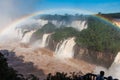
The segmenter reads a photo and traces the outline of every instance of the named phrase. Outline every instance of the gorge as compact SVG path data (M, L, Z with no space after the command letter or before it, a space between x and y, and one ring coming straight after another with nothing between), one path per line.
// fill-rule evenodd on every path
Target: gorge
M44 15L40 16L38 15L37 17L33 17L31 20L35 21L33 22L35 23L29 24L29 22L10 27L6 30L1 33L0 36L1 41L7 42L7 40L9 44L6 45L10 45L15 42L21 43L28 46L29 51L35 48L32 47L38 48L37 49L41 48L42 50L45 49L49 50L53 52L53 57L59 58L60 60L73 59L82 60L91 64L97 65L98 66L102 66L106 68L109 68L109 73L117 63L119 64L119 53L118 53L120 49L120 41L119 43L120 37L120 33L119 29L114 26L116 25L110 24L108 23L103 20L98 18L94 16L88 15ZM19 47L15 48L15 51L18 51L24 50L24 48L21 48L18 46ZM9 36L7 37L2 37L4 36ZM117 77L119 76L114 76ZM117 57L117 61L116 60Z

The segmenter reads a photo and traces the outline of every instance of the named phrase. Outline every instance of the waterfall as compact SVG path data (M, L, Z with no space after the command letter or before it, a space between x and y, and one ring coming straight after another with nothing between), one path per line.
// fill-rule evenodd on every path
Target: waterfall
M101 66L97 66L95 70L94 69L94 73L98 73L102 70L105 71L105 76L110 76L110 75L114 78L120 79L120 53L119 51L115 58L112 64L109 69L105 68Z
M113 63L120 64L120 52L118 52L117 57L116 55L115 59Z
M83 20L85 21L80 20L82 21L79 20L75 20L77 21L71 21L73 22L69 25L76 29L80 31L87 28L87 21Z
M21 41L23 43L29 43L30 39L32 35L35 31L29 31L31 32L27 32L24 36Z
M74 20L68 23L65 21L61 21L54 20L50 21L53 22L51 23L58 27L62 26L71 27L72 27L78 30L79 31L80 31L87 28L87 21L85 20Z
M38 40L33 43L32 42L32 47L35 48L43 48L48 46L51 35L52 34L43 34L42 38Z
M116 55L115 59L110 68L109 68L107 73L109 74L107 75L111 75L115 78L116 78L120 79L120 52L118 52L117 57Z
M41 47L45 47L48 46L49 42L49 41L51 34L43 34L43 35L41 43Z
M22 39L23 33L21 29L16 29L18 36L19 39Z
M73 58L74 54L74 49L73 48L75 44L74 38L70 38L63 41L64 42L59 42L57 45L55 52L55 56L57 57L64 58Z

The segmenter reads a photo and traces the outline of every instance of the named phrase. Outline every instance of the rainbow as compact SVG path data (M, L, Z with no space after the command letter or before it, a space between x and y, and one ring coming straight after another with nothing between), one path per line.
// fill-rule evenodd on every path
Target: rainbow
M114 24L112 21L113 20L111 20L99 15L93 15L98 18L111 25L112 25L117 28L120 28L119 26Z
M59 8L61 9L54 9L44 10L37 12L33 13L29 15L24 16L18 19L17 19L11 23L6 26L4 26L6 27L0 30L0 34L5 33L5 31L9 29L9 27L17 26L19 24L25 21L26 21L26 20L38 15L43 14L49 14L54 13L55 15L57 11L58 13L63 12L67 12L65 11L71 12L71 14L76 12L77 13L82 13L82 14L86 13L93 14L92 12L80 9L70 9L66 8L68 9L61 8L63 9Z
M58 11L59 14L59 11L64 11L62 12L67 11L72 13L76 13L74 12L82 14L86 13L90 14L94 14L94 13L89 11L78 9L48 9L50 10L45 10L38 12L28 15L24 16L21 18L17 19L11 23L6 26L6 27L1 30L0 31L0 35L7 32L7 31L10 27L14 27L23 22L26 21L26 20L38 15L43 14L49 14L53 13L56 14L54 13ZM112 25L114 24L109 20L101 16L97 15L92 15L94 16L100 19L101 19L106 22ZM117 28L120 28L116 25L113 25Z
M100 15L93 14L95 15L90 15L92 16L99 19L104 22L115 28L119 30L120 28L120 26L115 24L116 23L112 22L113 21Z

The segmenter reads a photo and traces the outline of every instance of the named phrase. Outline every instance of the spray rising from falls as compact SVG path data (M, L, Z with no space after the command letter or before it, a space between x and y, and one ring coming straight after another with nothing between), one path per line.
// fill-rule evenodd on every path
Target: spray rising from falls
M73 48L75 44L74 38L70 38L63 41L64 42L59 42L57 45L55 52L55 56L57 57L64 58L73 58L74 54L74 49Z
M81 20L77 21L73 21L70 26L74 26L72 27L76 29L79 31L80 31L87 28L88 26L87 25L87 21L86 20L82 21Z
M120 79L120 52L118 52L117 57L116 55L115 59L110 68L109 68L107 73L109 74L107 75L111 75L116 78Z
M24 36L21 41L23 43L29 43L30 39L32 35L35 31L29 31L31 32L27 32Z
M41 47L47 47L49 43L49 41L51 34L43 34L42 40L40 46Z
M22 37L22 33L21 30L16 29L16 26L11 26L13 27L9 27L4 31L0 33L0 42L11 42L20 41Z
M109 69L99 66L97 66L94 72L97 73L98 73L102 70L105 71L105 76L110 76L110 75L114 78L120 79L120 53L119 51L117 55L114 60L114 61L110 67Z
M71 27L72 27L78 30L79 31L80 31L87 28L88 27L87 22L87 20L74 20L70 22L65 21L63 20L64 21L51 20L51 23L58 27L62 26Z

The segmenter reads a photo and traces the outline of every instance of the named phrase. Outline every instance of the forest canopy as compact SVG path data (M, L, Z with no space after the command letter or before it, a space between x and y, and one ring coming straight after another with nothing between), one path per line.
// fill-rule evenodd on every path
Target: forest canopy
M53 24L51 23L49 23L45 25L40 29L33 34L41 35L39 34L49 33L53 33L52 35L52 39L57 42L61 41L62 40L66 39L70 37L74 37L76 38L75 43L76 41L76 44L91 50L103 52L117 53L120 49L120 32L118 28L111 24L99 18L92 16L84 16L86 17L84 18L88 18L87 19L88 28L81 31L76 30L73 26L71 27L66 26L62 26L59 28ZM56 15L52 16L54 15L51 16L49 15L53 20L55 16L59 19L63 19L63 15L62 17L58 15ZM64 16L65 20L68 20L65 18L69 18L66 16L70 16L71 15L66 15ZM85 17L83 16L84 15L75 15L78 16L83 17ZM46 18L45 16L42 18ZM47 15L47 19L48 17ZM72 15L71 17L73 17Z

